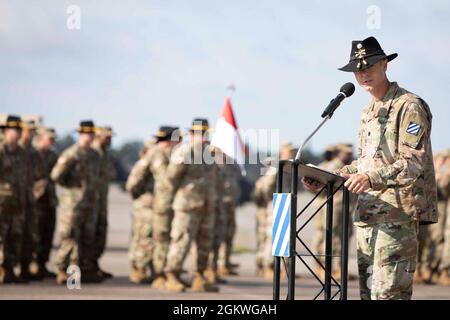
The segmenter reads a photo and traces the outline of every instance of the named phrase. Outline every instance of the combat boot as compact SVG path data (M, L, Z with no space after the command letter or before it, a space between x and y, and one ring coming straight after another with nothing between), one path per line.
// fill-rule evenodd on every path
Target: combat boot
M202 274L197 272L198 273L195 273L193 278L191 288L193 292L218 292L219 290L217 286L211 283L208 283L204 277L203 278Z
M63 270L59 270L56 275L56 283L59 285L65 285L67 282L68 278L67 273Z
M5 284L10 283L23 284L27 284L28 282L29 281L25 279L19 276L19 277L16 276L13 270L13 268L3 267L1 267L0 270L0 283L4 283Z
M166 282L166 278L162 274L158 274L152 282L151 287L157 289L164 289L165 287Z
M41 280L44 278L37 273L35 274L30 273L29 266L28 264L22 264L20 269L22 269L18 278L26 280L27 282L30 281L36 281Z
M273 269L274 268L269 267L265 267L263 270L263 278L272 280L274 276Z
M84 283L100 283L105 279L96 271L98 270L91 269L93 270L88 270L82 271L81 276L81 282Z
M431 283L432 281L433 272L430 268L426 267L422 270L421 271L421 276L423 283Z
M258 277L262 277L263 275L263 270L264 270L262 266L257 266L256 271L256 276Z
M103 270L99 267L98 263L96 263L95 266L95 268L97 272L102 279L109 279L113 278L113 274Z
M110 273L99 268L97 271L97 272L102 279L110 279L114 277L112 273Z
M146 273L145 269L141 268L138 268L133 266L131 272L129 276L129 280L134 283L139 284L145 283L148 282L147 274Z
M448 272L444 271L445 272L441 272L441 274L437 282L440 285L446 286L450 286L450 276Z
M416 284L423 284L425 282L422 276L422 273L418 270L416 270L413 277L413 283Z
M218 268L218 275L221 276L231 276L238 275L238 273L230 268L223 266L222 266Z
M208 282L209 283L213 284L217 283L217 272L211 268L209 268L205 270L203 274L204 274L204 276Z
M56 278L56 274L55 273L48 270L45 264L45 263L39 265L39 271L42 277L45 278Z
M171 292L179 293L180 292L184 292L186 288L186 287L179 279L174 273L170 272L166 274L165 289Z
M0 284L5 283L5 269L2 267L0 267Z

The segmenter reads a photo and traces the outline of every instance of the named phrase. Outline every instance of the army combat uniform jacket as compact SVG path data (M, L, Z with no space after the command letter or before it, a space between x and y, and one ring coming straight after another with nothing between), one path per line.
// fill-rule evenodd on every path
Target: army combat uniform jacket
M337 172L344 173L366 173L370 179L371 189L359 196L355 216L355 224L361 226L389 222L396 222L416 220L425 223L435 223L437 218L436 205L436 185L430 138L432 123L432 115L428 106L421 98L399 87L396 82L392 82L384 98L379 101L372 100L363 110L360 123L358 159Z

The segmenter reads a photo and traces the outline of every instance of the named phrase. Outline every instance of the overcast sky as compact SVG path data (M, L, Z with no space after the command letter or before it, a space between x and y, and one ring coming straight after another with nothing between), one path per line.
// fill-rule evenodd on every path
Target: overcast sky
M446 1L147 1L91 1L64 0L44 1L0 0L0 113L42 114L47 125L56 127L61 135L75 129L80 119L91 118L101 125L112 125L117 133L116 144L132 139L147 139L160 124L172 124L187 128L194 117L207 117L214 125L225 99L227 86L233 82L237 89L232 100L238 123L244 129L279 129L281 140L299 144L320 121L321 112L343 83L355 80L352 74L338 71L348 60L351 41L373 35L378 38L387 54L397 52L400 56L390 63L388 69L389 78L428 101L434 115L433 142L435 150L450 147L449 131L450 107L447 101L450 88L450 2ZM329 143L341 141L356 142L360 111L370 98L358 86L355 94L344 103L333 118L312 142L313 150L320 151ZM81 11L81 29L67 29L68 5L78 5ZM375 4L380 10L380 29L369 28L368 24L375 15L368 8Z

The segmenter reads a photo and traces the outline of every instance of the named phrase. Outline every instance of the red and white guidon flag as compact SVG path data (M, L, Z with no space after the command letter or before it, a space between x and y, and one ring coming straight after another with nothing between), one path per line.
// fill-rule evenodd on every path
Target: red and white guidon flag
M234 116L229 96L226 100L221 114L217 122L211 142L212 145L217 147L221 149L226 155L234 159L236 163L240 165L242 172L245 172L244 169L246 150L238 131L238 127Z

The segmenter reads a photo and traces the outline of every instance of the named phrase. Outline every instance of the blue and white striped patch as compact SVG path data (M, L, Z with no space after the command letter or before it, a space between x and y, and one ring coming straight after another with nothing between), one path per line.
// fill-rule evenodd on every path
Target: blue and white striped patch
M291 193L274 193L273 196L273 204L272 239L272 255L279 257L289 257L289 253L290 227L290 220L291 198Z
M406 131L410 134L415 135L417 136L421 128L421 126L420 125L413 122L410 122L408 126Z

